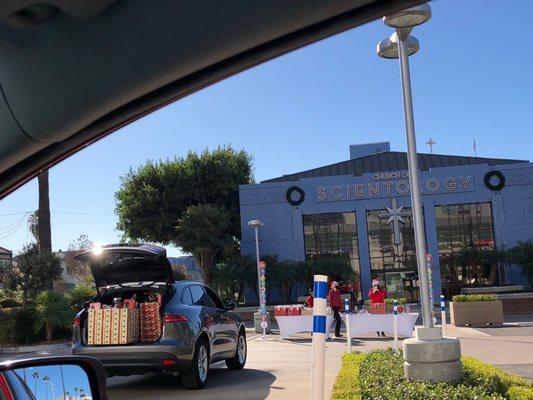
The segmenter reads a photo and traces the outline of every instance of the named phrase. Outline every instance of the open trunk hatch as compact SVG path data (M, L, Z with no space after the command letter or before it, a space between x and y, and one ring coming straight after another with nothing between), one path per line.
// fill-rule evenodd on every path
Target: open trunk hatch
M164 283L168 291L171 289L173 281L172 275L171 266L166 256L166 250L162 247L144 244L140 245L119 244L97 247L82 253L75 258L89 262L96 286L101 295L101 289L119 286L141 285L159 283Z

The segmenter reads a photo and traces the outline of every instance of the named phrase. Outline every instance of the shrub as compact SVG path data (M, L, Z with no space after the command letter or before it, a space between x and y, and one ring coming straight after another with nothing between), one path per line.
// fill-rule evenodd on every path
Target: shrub
M85 303L93 298L97 294L94 286L82 283L77 285L66 293L66 298L72 310L76 313L80 311Z
M58 293L47 291L39 294L37 298L37 304L36 308L37 312L37 317L35 327L37 331L45 327L47 341L51 341L53 334L55 328L69 327L73 313L66 298Z
M21 307L22 303L16 299L7 297L1 300L0 301L0 308L6 309L9 308Z
M332 400L360 399L403 400L417 400L424 399L439 400L443 399L460 400L464 399L473 400L490 399L533 400L533 385L522 378L504 372L495 367L488 365L469 357L464 357L462 361L465 377L461 382L436 384L429 382L409 382L404 378L403 363L403 358L401 353L396 354L391 348L387 350L377 350L364 354L348 354L343 357L342 366L333 389Z
M507 395L512 400L514 399L509 392L512 387L518 396L522 389L515 388L525 388L533 398L533 385L521 377L504 372L498 368L484 363L471 357L465 356L462 359L464 374L464 381L471 385L477 385L482 386L493 392L499 393ZM521 399L521 397L514 398Z
M402 298L395 299L391 298L386 298L385 300L385 304L389 305L393 305L393 301L396 300L397 300L398 304L405 304L407 303L407 299L402 297Z
M456 295L452 297L452 301L455 302L464 302L485 301L492 301L497 300L497 298L495 294L469 294L467 295Z
M356 399L360 399L361 391L360 392L359 372L361 364L366 356L360 353L345 353L342 358L342 365L333 388L332 399L341 400Z
M35 309L31 308L19 308L0 309L0 326L2 327L0 330L0 345L19 345L30 344L41 339L42 337L42 331L35 332L34 329L36 314Z

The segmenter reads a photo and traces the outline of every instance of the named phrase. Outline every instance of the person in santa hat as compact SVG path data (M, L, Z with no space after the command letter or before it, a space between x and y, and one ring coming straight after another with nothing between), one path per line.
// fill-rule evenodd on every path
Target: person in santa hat
M337 281L333 281L331 284L331 289L328 294L329 302L334 314L333 318L335 321L335 337L343 337L340 333L341 321L340 313L341 305L341 297L338 288L339 285Z
M386 296L386 292L380 287L380 283L379 280L375 279L372 282L372 287L369 292L368 296L372 304L383 304L385 301ZM385 337L384 331L381 331L381 337ZM380 336L380 332L378 330L376 335Z

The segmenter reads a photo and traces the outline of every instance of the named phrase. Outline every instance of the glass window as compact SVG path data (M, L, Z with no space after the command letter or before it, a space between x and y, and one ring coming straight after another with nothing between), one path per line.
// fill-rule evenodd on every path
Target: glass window
M491 203L469 203L454 205L443 205L435 206L435 213L439 254L443 291L447 298L461 292L462 286L490 286L498 284L499 273L497 264L478 265L467 257L469 250L478 249L494 249L494 242ZM470 253L475 254L475 250Z
M367 221L370 261L372 278L379 280L382 287L386 289L388 297L405 297L409 302L417 301L419 297L417 265L416 267L414 232L410 208L398 208L394 202L392 208L399 214L397 219L391 219L390 211L386 209L367 211Z
M196 305L214 307L214 304L210 298L204 290L201 285L192 285L194 286L190 286L193 304Z
M193 304L191 293L189 287L185 287L182 292L181 299L182 304L190 305L194 305Z
M224 306L222 302L218 296L213 290L206 286L204 288L210 298L214 304L217 308L224 309Z
M346 212L344 213L335 213L311 214L303 216L304 236L306 261L321 261L326 260L339 261L350 265L355 275L353 282L341 282L341 290L351 294L354 301L361 300L360 285L360 270L356 214L355 212Z

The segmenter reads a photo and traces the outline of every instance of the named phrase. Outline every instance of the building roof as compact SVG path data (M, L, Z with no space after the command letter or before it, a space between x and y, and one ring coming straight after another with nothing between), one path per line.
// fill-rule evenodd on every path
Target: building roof
M12 258L12 251L2 247L0 247L0 260L11 260Z
M406 152L386 151L383 152L349 160L329 165L287 175L263 181L262 183L280 182L287 181L296 181L303 178L307 178L342 175L350 175L359 176L365 173L369 173L404 170L408 170ZM476 157L443 155L418 153L418 162L420 170L426 171L432 168L483 164L496 165L529 162L526 160L499 159Z

